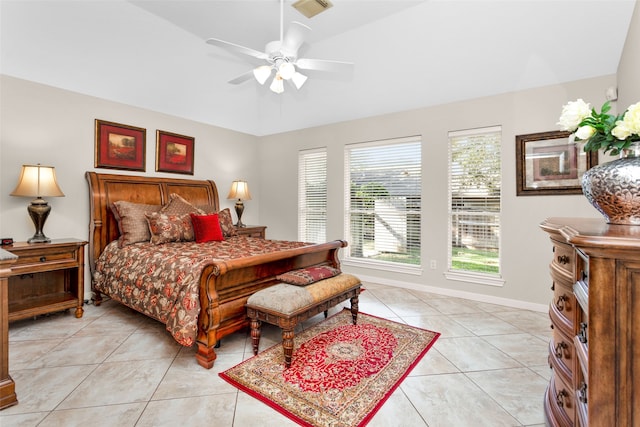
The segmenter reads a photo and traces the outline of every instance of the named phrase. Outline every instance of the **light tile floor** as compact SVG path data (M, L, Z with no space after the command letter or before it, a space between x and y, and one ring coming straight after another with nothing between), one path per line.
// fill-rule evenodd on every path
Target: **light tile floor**
M15 381L19 404L0 412L1 427L58 426L177 426L296 426L292 421L222 380L217 374L253 355L248 332L239 332L224 339L213 368L207 371L196 363L193 348L183 348L174 342L162 325L112 301L108 301L99 307L87 305L83 318L77 319L69 312L10 323L10 373ZM407 427L543 426L543 394L550 375L547 358L550 323L546 314L428 293L366 283L360 298L360 310L366 313L440 332L442 336L368 424L373 427L402 426ZM280 330L265 324L260 348L279 343ZM320 315L308 321L302 328L323 319Z

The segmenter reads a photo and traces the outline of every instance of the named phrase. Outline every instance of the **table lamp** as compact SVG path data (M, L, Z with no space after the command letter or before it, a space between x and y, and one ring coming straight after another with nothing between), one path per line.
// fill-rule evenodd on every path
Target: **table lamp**
M236 227L246 227L241 221L241 217L244 211L244 207L243 200L251 200L251 196L249 190L247 182L242 180L235 180L232 184L227 199L237 199L235 206L236 213L238 218L238 223L237 221Z
M42 197L65 197L56 181L55 167L38 165L23 165L18 183L15 189L10 194L11 196L34 197L27 209L36 229L34 236L29 239L27 243L49 243L51 240L43 234L43 228L46 220L52 208L48 204Z

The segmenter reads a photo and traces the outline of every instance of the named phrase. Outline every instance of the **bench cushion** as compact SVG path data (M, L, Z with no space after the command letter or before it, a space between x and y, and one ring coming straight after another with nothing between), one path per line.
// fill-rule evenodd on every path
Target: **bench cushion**
M356 277L350 274L343 273L331 278L322 280L306 286L291 285L284 283L280 283L265 289L259 291L250 296L246 304L257 309L265 309L288 315L306 307L312 307L318 303L341 293L359 284L360 280Z

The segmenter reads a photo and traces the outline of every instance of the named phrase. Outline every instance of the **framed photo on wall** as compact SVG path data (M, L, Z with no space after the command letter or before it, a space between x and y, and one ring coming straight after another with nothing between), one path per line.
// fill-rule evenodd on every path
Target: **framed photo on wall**
M569 140L570 132L564 131L552 131L516 136L516 174L517 196L540 195L582 194L581 180L584 172L598 163L598 152L583 152L584 142Z
M145 171L146 137L146 129L95 119L95 134L94 167L138 171Z
M161 172L168 172L194 175L194 146L195 138L176 134L160 130L157 130L156 137L156 171Z

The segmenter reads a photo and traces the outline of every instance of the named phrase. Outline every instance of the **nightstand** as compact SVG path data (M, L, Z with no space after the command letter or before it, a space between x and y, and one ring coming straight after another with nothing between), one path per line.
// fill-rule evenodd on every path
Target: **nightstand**
M234 227L238 235L242 236L251 237L266 238L266 226L248 225L240 228L238 227Z
M11 269L11 274L8 280L8 320L13 321L38 315L75 308L75 315L78 319L83 316L84 289L84 247L88 242L76 239L55 239L48 243L35 243L17 242L2 248L19 257Z

